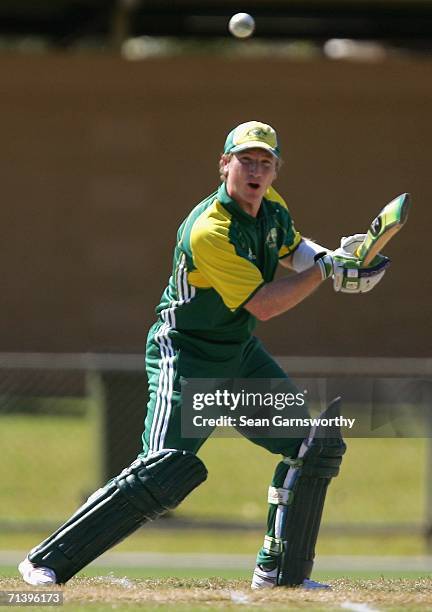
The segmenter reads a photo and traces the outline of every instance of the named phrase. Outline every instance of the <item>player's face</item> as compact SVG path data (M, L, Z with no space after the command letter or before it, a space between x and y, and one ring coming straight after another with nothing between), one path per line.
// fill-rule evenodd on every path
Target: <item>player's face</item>
M260 204L265 193L276 177L277 165L277 160L272 154L262 149L249 149L231 156L225 165L226 177L226 183L228 194L249 212L253 214L257 212Z

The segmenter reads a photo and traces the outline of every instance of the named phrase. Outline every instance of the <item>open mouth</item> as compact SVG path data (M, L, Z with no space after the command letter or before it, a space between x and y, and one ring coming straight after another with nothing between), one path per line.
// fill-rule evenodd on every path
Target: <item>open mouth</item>
M248 186L251 188L255 190L259 188L259 184L258 183L250 182L249 181Z

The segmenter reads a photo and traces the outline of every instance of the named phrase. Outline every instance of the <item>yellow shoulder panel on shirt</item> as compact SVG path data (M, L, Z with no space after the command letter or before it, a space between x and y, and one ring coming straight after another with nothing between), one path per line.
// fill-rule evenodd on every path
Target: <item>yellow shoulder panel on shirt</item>
M286 203L284 199L282 197L273 187L269 187L265 194L265 198L272 201L276 202L280 204L285 208L288 208Z
M231 214L216 200L201 216L196 219L191 231L190 242L193 260L196 270L189 272L188 277L189 283L200 288L214 288L219 294L227 307L234 310L244 304L260 285L264 282L260 270L251 262L237 254L234 246L230 241Z

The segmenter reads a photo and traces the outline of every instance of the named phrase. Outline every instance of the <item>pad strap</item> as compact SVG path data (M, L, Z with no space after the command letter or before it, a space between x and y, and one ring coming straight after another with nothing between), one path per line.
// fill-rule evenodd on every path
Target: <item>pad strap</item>
M282 553L284 549L284 543L282 539L266 535L264 538L263 550L268 554L272 556L279 557Z
M297 458L293 458L285 456L283 459L283 462L291 467L297 468L302 466L303 464L303 459L298 457Z
M293 497L293 492L288 489L282 487L278 488L270 486L268 492L268 503L271 504L278 505L280 504L288 506L291 502Z

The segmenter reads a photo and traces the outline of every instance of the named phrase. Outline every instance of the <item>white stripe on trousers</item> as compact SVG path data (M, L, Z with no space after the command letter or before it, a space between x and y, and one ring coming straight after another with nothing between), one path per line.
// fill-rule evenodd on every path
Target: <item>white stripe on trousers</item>
M162 449L164 440L162 440L160 436L164 421L169 416L171 405L172 381L174 373L173 368L173 362L175 355L171 341L167 335L170 328L165 322L155 336L155 340L159 344L161 356L159 363L159 367L160 371L156 402L150 434L149 447L149 452L155 452Z
M177 269L177 290L179 299L172 303L171 307L164 310L160 313L164 323L156 334L155 339L160 349L161 358L159 362L159 378L156 402L150 434L149 447L149 453L164 449L166 435L171 414L172 404L173 385L175 375L174 362L176 354L168 332L176 327L175 312L176 307L188 302L194 297L196 292L194 287L189 286L187 279L186 258L184 254Z

